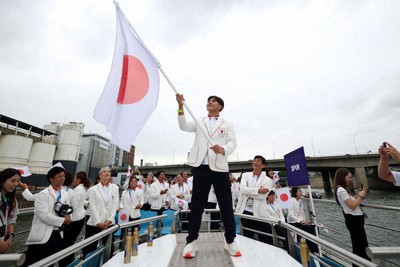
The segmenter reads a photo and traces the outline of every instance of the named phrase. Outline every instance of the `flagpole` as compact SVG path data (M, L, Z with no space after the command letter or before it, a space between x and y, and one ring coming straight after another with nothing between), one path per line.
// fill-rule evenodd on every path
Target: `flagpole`
M138 41L141 45L151 57L152 57L158 68L171 87L175 94L179 94L171 80L168 77L164 71L161 66L161 64L157 59L151 52L144 43L131 24L127 18L126 21L133 32ZM194 121L208 141L211 145L211 146L215 144L214 143L211 139L207 132L201 126L200 128L200 124L185 101L183 101L183 104L186 109L189 113ZM114 0L114 3L124 16L126 16L125 15L120 8L119 4L118 2Z
M317 220L315 214L315 210L313 200L311 187L312 186L308 185L309 197L311 205L311 211L312 211L310 215L311 215L314 222L316 226L315 231L316 236L319 237L317 222ZM320 245L318 244L319 255L322 256L321 249Z

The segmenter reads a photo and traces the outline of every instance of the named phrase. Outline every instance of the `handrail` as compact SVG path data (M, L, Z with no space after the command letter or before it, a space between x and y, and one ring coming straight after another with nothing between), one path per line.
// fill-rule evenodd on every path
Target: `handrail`
M372 259L391 258L400 258L400 247L367 247L366 252L368 256Z
M112 234L119 229L152 221L155 221L167 217L167 215L162 215L140 220L115 225L104 230L99 233L81 241L52 255L33 264L28 267L38 267L47 266L55 263L69 255L85 247L89 244L97 241L108 235ZM106 253L104 254L109 254L107 252L107 248L111 243L111 238L108 238L107 243L105 247ZM103 256L107 259L109 259L110 255Z
M358 256L342 248L328 242L320 238L306 232L296 227L285 222L278 221L279 225L311 241L323 247L334 253L338 257L344 260L349 261L360 266L370 267L374 267L378 266L378 265L365 259ZM259 218L249 215L235 213L235 215L239 217L258 221L263 222L272 223L276 223L276 222L262 218Z
M25 261L26 255L24 254L1 254L0 257L0 266L4 267L11 266L18 266L16 267L22 266Z

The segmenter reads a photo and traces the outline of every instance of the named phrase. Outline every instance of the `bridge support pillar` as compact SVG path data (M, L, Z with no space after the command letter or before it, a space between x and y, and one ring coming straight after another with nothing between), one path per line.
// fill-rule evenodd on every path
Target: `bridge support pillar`
M355 188L359 188L361 187L361 183L363 183L363 186L368 188L368 183L365 168L363 167L359 168L355 168L355 170L354 174L356 178L357 179L353 179L353 187Z
M325 192L331 192L332 188L331 185L330 172L328 171L323 171L321 172L322 174L323 184Z

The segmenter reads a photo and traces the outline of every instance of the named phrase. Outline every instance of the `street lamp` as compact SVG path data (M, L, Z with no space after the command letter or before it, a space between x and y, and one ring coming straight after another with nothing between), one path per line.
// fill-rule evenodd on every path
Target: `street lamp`
M354 133L353 137L353 141L357 155L359 154L358 151L355 140L356 135Z

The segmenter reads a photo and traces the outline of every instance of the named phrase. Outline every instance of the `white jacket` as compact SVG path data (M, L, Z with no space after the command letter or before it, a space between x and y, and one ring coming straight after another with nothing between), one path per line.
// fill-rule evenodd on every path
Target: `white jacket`
M124 190L121 197L120 208L129 210L129 216L132 218L138 218L141 216L140 209L136 209L136 207L139 203L142 207L144 203L144 197L143 190L136 188L134 191Z
M198 167L203 161L208 152L209 166L211 170L219 172L228 172L228 164L227 157L236 149L236 138L233 124L219 117L212 132L210 128L210 121L208 117L199 118L200 127L202 127L212 140L214 144L217 144L223 147L225 151L225 155L217 154L211 149L208 141L201 130L194 121L188 122L187 123L185 115L178 115L179 126L181 130L189 132L195 132L195 139L188 158L188 165Z
M89 207L90 217L87 223L87 225L93 226L97 226L97 224L107 221L111 221L113 225L115 222L115 217L119 204L119 194L118 187L111 184L109 186L109 190L108 199L104 194L102 184L98 183L97 185L91 187L87 192L89 199Z
M58 196L58 194L56 194L51 186L50 186L35 195L34 216L32 222L32 226L29 235L27 239L26 244L30 245L35 244L45 244L49 239L54 229L61 227L64 222L64 217L60 217L55 213L54 206ZM60 200L61 203L70 205L70 201L68 197L68 193L60 188L61 197Z
M303 205L303 201L300 199L298 200L294 197L292 197L291 200L293 204L292 207L288 208L288 215L287 217L288 223L299 223L304 220L305 220L305 217Z
M169 205L170 204L166 205L166 201L170 202L169 196L169 192L166 193L162 195L161 196L160 191L165 189L169 189L169 184L165 182L164 181L164 186L160 183L158 179L156 181L152 183L150 189L151 209L158 210L159 210L163 207L167 209Z
M285 218L281 208L280 207L277 201L274 201L273 205L268 204L264 199L264 201L260 200L256 201L261 203L259 203L258 216L261 218L263 218L276 222L280 221L285 222Z
M78 221L84 218L86 213L84 206L86 202L87 198L87 191L83 184L79 184L74 190L74 198L75 199L71 200L71 206L72 204L74 210L73 215L73 221Z
M191 197L190 190L189 186L187 184L183 183L183 192L181 192L178 184L174 184L169 190L171 203L171 209L174 210L179 210L181 206L183 208L181 209L187 210L188 208L188 201ZM176 202L178 198L175 196L182 194L186 202L182 205L177 204Z
M258 191L259 188L268 188L270 191L273 187L273 180L267 177L264 172L262 172L256 183L253 188L253 172L247 172L242 175L240 186L240 194L238 202L236 208L236 213L243 213L244 209L245 209L247 200L250 198L254 198L253 207L253 215L258 217L258 213L259 207L260 202L255 200L266 200L267 194L259 194Z

